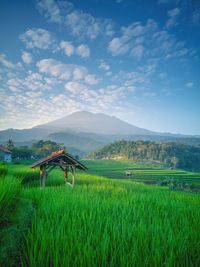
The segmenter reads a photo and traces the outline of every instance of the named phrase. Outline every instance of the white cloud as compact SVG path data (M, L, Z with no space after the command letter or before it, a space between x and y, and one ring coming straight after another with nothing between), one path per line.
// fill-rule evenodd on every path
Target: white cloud
M133 48L131 51L131 55L132 55L137 58L140 59L142 56L144 52L144 48L143 45L138 45L134 47Z
M126 41L123 41L123 38L113 38L110 42L108 48L108 49L112 54L113 56L118 55L122 55L128 52L131 46L130 44L126 43Z
M134 56L139 60L143 58L156 58L157 60L175 58L179 58L183 57L187 55L191 55L195 54L195 50L186 47L186 42L178 41L174 35L169 33L167 30L159 30L157 23L153 20L148 20L145 26L140 23L142 22L137 22L130 25L126 27L121 28L121 37L115 37L109 42L108 47L108 51L114 56L128 54ZM178 14L178 11L174 10L169 14Z
M75 9L72 3L67 1L63 1L57 2L53 0L42 0L38 2L37 6L40 12L43 13L46 18L51 22L57 23L61 24L65 26L67 31L72 35L78 37L86 37L90 39L96 39L99 35L108 36L112 36L114 33L112 20L108 19L100 18L96 18L90 14L84 12L80 10Z
M24 128L31 127L62 117L64 113L66 115L79 110L84 110L87 108L82 103L71 98L68 94L64 93L57 94L53 95L45 95L45 99L42 94L42 93L37 91L31 92L28 91L24 94L17 93L13 95L9 95L4 92L0 92L0 98L6 100L1 103L2 117L0 117L1 128L10 128L14 126L18 128Z
M87 74L87 69L85 67L81 67L79 66L78 68L78 66L74 68L73 72L73 76L75 80L80 80L84 79L84 78Z
M90 49L88 45L84 44L82 44L76 47L73 44L73 43L66 41L61 41L60 44L60 48L65 51L63 52L68 56L72 56L70 55L76 54L83 58L88 58L90 55Z
M194 83L190 81L191 82L187 82L186 85L185 83L186 87L190 88L194 86Z
M20 40L25 43L26 47L28 48L32 48L47 49L51 48L55 41L51 33L48 31L44 29L38 28L34 28L25 32L24 34L20 35Z
M32 61L32 57L30 53L25 51L23 51L22 54L21 59L22 57L23 62L26 64L30 64Z
M0 54L0 63L5 67L11 69L15 69L16 67L16 65L12 63L12 62L7 59L5 54Z
M87 75L86 75L85 79L84 79L87 84L93 85L98 83L98 80L95 75L89 75L91 74Z
M111 108L112 104L116 102L125 97L124 91L127 90L123 87L112 86L108 86L107 88L102 89L102 88L94 90L89 88L89 87L82 84L78 82L69 82L65 84L65 89L69 92L70 92L71 96L77 99L78 98L86 105L90 104L90 109L94 109L96 111L101 110L107 108Z
M168 14L169 18L166 23L166 27L169 28L177 25L178 24L177 20L180 14L180 8L177 8L177 7L173 9L168 11Z
M15 126L20 128L29 127L59 118L78 110L88 110L96 112L100 112L110 110L115 106L113 104L120 102L124 97L124 92L125 88L121 88L114 85L94 90L79 82L69 81L64 86L65 92L61 93L55 92L52 90L50 95L45 93L45 98L42 91L25 91L25 93L17 92L13 95L8 95L6 91L0 91L0 98L5 100L2 105L3 116L1 120L1 126L6 128Z
M76 82L69 82L65 84L65 89L69 91L74 95L74 94L78 94L83 93L83 92L88 90L86 86L80 83Z
M68 80L71 76L73 67L73 65L67 64L65 64L53 59L45 59L41 60L36 64L39 70L39 72L49 74L60 79Z
M62 19L60 12L60 10L58 6L55 1L51 0L40 0L42 1L38 1L37 6L40 12L42 13L44 10L44 14L46 18L52 22L59 23L61 23Z
M72 42L62 41L60 43L60 48L64 50L64 53L68 56L72 56L70 55L74 54L74 46L70 43Z
M109 36L113 35L113 28L112 21L107 19L98 19L87 13L82 12L82 11L75 10L70 13L66 15L65 22L66 27L69 29L71 34L76 37L81 36L87 37L91 39L94 39L101 34L101 35L105 35Z
M136 45L135 40L138 44L139 39L137 38L140 38L140 42L144 40L144 38L143 40L145 34L152 34L157 28L157 23L153 20L149 19L146 25L142 25L141 22L136 22L126 27L121 27L121 33L122 33L121 37L116 37L111 40L108 46L108 51L110 51L111 52L113 56L120 55L122 55L130 51L131 48Z
M89 73L87 69L83 66L72 64L65 64L59 61L52 59L45 59L38 61L37 64L36 64L38 68L40 73L45 73L62 80L66 80L73 79L76 81L82 80L84 82L91 85L97 84L99 80L98 80L96 76Z
M101 60L100 63L99 68L105 70L103 71L107 71L111 68L110 67L105 61Z
M53 87L52 86L59 82L55 81L45 78L41 74L30 71L29 71L27 76L22 78L16 77L18 76L8 79L8 80L6 84L9 89L14 93L24 92L31 91L44 91L49 90Z
M84 44L79 45L76 49L76 53L83 58L88 58L90 55L90 50L88 46Z

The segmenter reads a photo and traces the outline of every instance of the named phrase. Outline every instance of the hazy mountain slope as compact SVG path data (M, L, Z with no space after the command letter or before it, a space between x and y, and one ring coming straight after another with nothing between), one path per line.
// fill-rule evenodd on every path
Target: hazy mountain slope
M16 142L21 142L33 140L44 139L52 132L50 129L36 128L32 128L30 129L21 129L23 130L15 129L9 129L1 131L0 132L0 141L1 143L6 141L9 139L11 139Z
M43 128L47 129L52 128L63 131L72 130L75 132L83 132L100 134L117 135L121 135L140 134L144 135L151 134L155 134L157 133L144 129L140 128L125 122L115 117L106 115L101 113L97 114L89 113L91 112L79 111L81 112L76 112L70 115L54 121L49 123L44 124L37 127L38 128Z
M81 151L89 152L90 151L94 149L96 149L103 145L103 143L101 142L86 136L83 136L78 134L64 133L61 132L57 133L49 134L48 139L54 141L58 143L62 143L67 147L71 147L79 149Z

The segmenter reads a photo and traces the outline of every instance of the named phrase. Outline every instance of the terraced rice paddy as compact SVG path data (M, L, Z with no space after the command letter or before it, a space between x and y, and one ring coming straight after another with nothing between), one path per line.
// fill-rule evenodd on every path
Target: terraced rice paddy
M196 189L200 189L200 172L189 172L181 170L173 170L164 168L162 165L156 164L146 163L142 163L127 161L103 160L89 160L84 163L89 167L89 171L91 174L100 175L108 178L117 179L130 179L134 181L142 182L150 184L154 184L161 180L166 179L172 179L182 183L187 183ZM131 171L131 176L129 177L126 176L126 171Z

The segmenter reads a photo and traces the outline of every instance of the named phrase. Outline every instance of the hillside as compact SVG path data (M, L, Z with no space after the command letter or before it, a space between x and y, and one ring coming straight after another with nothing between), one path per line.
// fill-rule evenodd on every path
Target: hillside
M99 159L106 158L122 158L127 159L140 160L157 161L165 164L170 167L194 170L200 170L200 147L196 147L184 144L174 143L173 142L167 143L158 143L146 141L127 141L123 140L121 141L117 141L108 145L107 145L95 152L91 153L91 157Z
M63 143L66 147L70 147L79 148L79 150L89 153L91 150L91 148L96 149L103 145L103 143L88 136L85 136L80 134L76 134L59 132L57 133L53 133L48 136L49 139L58 143Z

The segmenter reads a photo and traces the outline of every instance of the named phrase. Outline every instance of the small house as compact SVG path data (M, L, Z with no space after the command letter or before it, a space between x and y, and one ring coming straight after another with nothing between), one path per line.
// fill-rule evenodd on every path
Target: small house
M0 161L11 162L12 160L12 152L11 151L7 149L2 146L0 146Z

